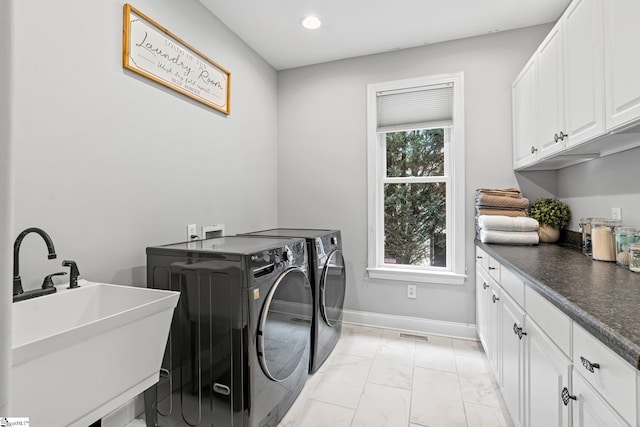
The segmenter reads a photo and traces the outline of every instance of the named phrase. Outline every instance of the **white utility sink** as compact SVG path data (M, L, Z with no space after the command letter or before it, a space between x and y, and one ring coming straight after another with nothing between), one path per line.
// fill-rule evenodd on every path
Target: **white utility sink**
M60 286L57 293L13 303L13 334L11 399L12 417L29 417L31 426L88 426L157 382L174 309L180 296L178 292L97 283L79 280L79 288L68 290Z

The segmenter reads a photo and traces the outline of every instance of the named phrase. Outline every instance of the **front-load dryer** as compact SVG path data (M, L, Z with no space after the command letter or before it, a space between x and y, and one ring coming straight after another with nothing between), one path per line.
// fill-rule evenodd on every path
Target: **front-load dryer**
M281 228L272 229L243 234L243 235L256 237L287 238L296 237L305 239L309 256L309 276L313 289L314 303L311 348L310 373L316 372L333 350L341 334L343 309L346 287L346 275L345 264L342 252L341 232L336 230Z
M305 239L259 239L243 237L222 237L147 248L147 271L148 287L181 291L181 297L176 308L164 357L159 383L145 392L146 426L213 426L275 427L293 403L303 387L308 374L313 296L307 274L307 255Z

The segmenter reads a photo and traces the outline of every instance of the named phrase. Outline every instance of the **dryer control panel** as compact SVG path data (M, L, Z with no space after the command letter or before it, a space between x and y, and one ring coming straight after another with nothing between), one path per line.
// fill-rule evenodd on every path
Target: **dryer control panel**
M254 279L271 273L275 271L290 267L297 267L306 271L306 265L307 259L306 246L304 240L300 241L280 247L252 254L250 257L250 265Z

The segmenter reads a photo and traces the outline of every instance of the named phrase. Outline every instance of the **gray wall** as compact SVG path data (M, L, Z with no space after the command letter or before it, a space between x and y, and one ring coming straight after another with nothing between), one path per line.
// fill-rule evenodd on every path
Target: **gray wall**
M279 143L278 148L278 222L280 226L321 227L335 227L342 230L344 250L348 271L348 288L345 305L346 309L475 324L473 239L474 235L474 191L482 187L508 187L518 185L512 171L511 104L511 82L551 28L547 25L519 30L289 70L278 72ZM407 299L405 283L367 279L365 275L367 244L366 138L366 86L371 83L460 71L465 73L466 161L466 261L469 277L464 286L419 284L415 301Z
M11 360L11 333L12 321L10 284L12 276L12 237L13 233L12 222L13 213L11 149L11 119L10 110L12 95L10 80L11 52L11 1L0 1L0 58L4 58L0 67L0 100L0 276L0 282L4 284L0 293L0 379L0 416L9 415L10 395L9 391Z
M578 222L581 217L611 217L611 207L622 207L622 220L625 225L640 227L640 182L638 176L638 165L640 165L640 149L636 148L617 154L587 162L558 171L558 196L571 207L573 219L569 228L578 232Z
M35 235L25 238L21 255L21 271L25 289L41 286L43 275L62 270L62 259L76 259L82 276L89 280L138 285L146 284L145 246L185 240L187 223L206 225L224 223L229 233L275 226L277 219L277 147L277 72L195 0L134 0L132 5L232 72L230 117L122 69L122 21L124 1L101 1L69 0L62 5L44 0L15 1L14 38L15 71L13 85L16 95L14 102L15 180L15 235L28 226L39 226L50 233L60 257L47 262L44 243Z

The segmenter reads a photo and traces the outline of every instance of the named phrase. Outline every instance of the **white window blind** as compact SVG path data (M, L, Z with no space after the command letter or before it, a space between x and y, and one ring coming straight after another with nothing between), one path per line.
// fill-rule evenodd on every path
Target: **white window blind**
M451 122L453 113L453 85L449 84L427 86L391 91L384 91L376 93L377 99L377 128L378 132L394 130L402 128L428 128L430 124Z

